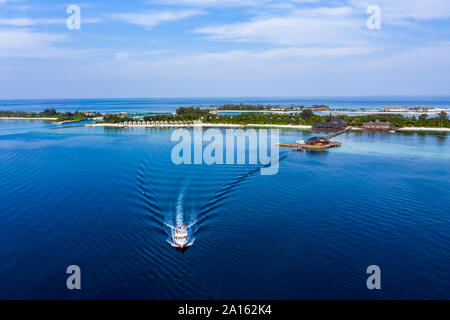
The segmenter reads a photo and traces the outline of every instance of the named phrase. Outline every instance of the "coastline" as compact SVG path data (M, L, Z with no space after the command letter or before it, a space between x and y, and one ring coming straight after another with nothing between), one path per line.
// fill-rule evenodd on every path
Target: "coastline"
M404 127L396 130L399 131L424 131L441 132L450 132L450 128L435 128L417 127L418 128L410 127Z
M450 110L446 109L441 109L433 111L423 111L419 112L415 111L399 111L395 110L391 111L382 111L374 109L370 109L366 110L362 110L360 111L352 110L318 110L319 113L326 113L324 114L330 113L351 114L360 114L365 115L370 114L368 115L381 114L396 114L400 115L404 114L417 115L426 114L431 115L429 114L434 115L438 114L443 111L444 112L450 112Z
M218 124L212 123L192 124L188 125L182 124L173 124L151 125L142 125L138 124L134 125L125 125L114 123L98 123L96 124L86 124L85 127L104 127L127 128L127 127L134 128L134 127L141 128L188 128L205 127L228 128L243 128L247 127L250 128L254 127L261 128L282 128L289 129L308 130L312 130L312 125L287 125L253 124L240 125L238 124ZM450 132L450 128L440 128L412 127L405 127L396 130L396 131L423 132ZM352 128L352 131L362 131L365 129L359 128Z
M442 112L450 113L450 109L445 109L441 108L441 109L419 111L403 110L389 110L389 111L377 109L355 110L350 110L328 109L324 110L318 109L289 110L237 110L222 110L220 109L211 111L216 114L221 113L264 113L285 114L300 113L305 110L309 110L323 114L335 113L342 114L363 114L361 115L370 114L397 114L401 115L403 114L418 115L425 114L434 115L438 114Z
M50 121L54 121L58 119L59 118L40 118L16 117L0 117L0 120L33 120Z
M109 127L124 128L129 127L152 128L185 128L206 127L229 128L259 127L287 128L294 129L300 129L311 130L313 126L309 125L278 125L248 124L244 125L236 124L217 124L213 123L191 124L170 124L148 125L142 125L138 124L134 125L125 125L114 123L98 123L96 124L86 124L85 127Z
M37 118L38 117L33 118L23 117L0 117L0 120L33 120L48 121L52 121L52 123L58 125L70 123L77 123L86 120L68 120L58 121L57 122L58 118L47 117L43 117Z
M62 121L56 121L52 123L58 125L64 124L71 123L77 123L82 121L86 121L84 120L64 120Z

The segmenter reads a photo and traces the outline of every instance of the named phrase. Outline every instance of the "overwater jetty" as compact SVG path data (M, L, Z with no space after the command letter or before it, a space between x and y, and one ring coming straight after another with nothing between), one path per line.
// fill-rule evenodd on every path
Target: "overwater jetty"
M313 137L309 138L306 142L302 140L297 141L295 144L285 143L278 143L277 145L281 147L289 147L294 150L301 151L305 150L314 151L322 150L326 149L340 146L342 142L334 141L330 141L332 138L342 134L347 131L352 129L352 127L346 127L345 129L335 132L329 134L323 137Z
M85 127L85 125L83 124L79 124L81 125L69 125L65 126L55 127L49 128L54 130L59 129L73 128L78 127Z

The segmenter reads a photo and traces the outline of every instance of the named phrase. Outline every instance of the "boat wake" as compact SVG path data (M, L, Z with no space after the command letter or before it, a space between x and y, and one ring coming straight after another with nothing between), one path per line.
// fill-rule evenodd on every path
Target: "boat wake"
M192 246L196 240L196 235L220 210L225 200L227 200L239 186L251 177L257 174L263 166L259 165L213 166L191 166L187 167L169 166L165 163L150 163L149 159L140 166L138 177L138 184L150 219L158 225L160 230L166 237L166 242L172 246L182 250ZM287 157L287 152L280 154L279 161ZM209 170L216 170L213 175ZM221 183L217 183L218 179Z

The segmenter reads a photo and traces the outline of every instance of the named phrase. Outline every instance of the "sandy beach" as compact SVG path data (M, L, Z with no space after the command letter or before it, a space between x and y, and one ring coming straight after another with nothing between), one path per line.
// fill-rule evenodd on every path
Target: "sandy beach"
M182 124L175 124L153 125L125 125L109 123L99 123L95 124L87 124L84 126L91 127L118 127L122 128L129 127L154 128L185 128L206 127L229 128L243 128L247 127L276 128L283 128L296 129L311 130L312 126L308 125L275 125L249 124L245 125L233 124L218 124L212 123L192 124L188 125Z
M450 128L429 128L419 127L415 128L406 127L396 130L399 131L424 131L441 132L450 132Z
M258 124L249 124L245 125L233 124L217 124L213 123L193 124L188 125L182 124L175 124L153 125L125 125L110 123L97 123L95 124L87 124L84 126L91 127L109 127L124 128L128 127L133 128L133 127L144 128L186 128L205 127L228 128L281 128L290 129L307 130L311 130L313 126L307 125L280 125ZM450 128L430 128L420 127L414 128L407 127L399 129L395 131L399 131L434 132L450 132ZM361 131L365 129L355 127L351 129L355 131Z

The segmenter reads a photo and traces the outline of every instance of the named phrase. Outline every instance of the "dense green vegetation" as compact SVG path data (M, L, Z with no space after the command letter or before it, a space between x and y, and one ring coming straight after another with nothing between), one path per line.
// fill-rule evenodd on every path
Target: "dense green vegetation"
M322 116L314 114L311 110L307 109L295 114L280 114L272 113L268 114L262 113L245 113L234 115L213 114L204 109L194 108L181 108L177 110L176 115L156 115L143 118L146 121L184 121L201 120L207 123L244 124L268 124L291 125L311 125L317 123L329 121L333 116ZM443 127L450 128L450 121L446 112L441 112L438 117L430 118L426 115L407 117L400 115L340 115L335 117L345 120L347 125L354 126L362 126L364 122L377 121L389 121L395 127Z
M132 119L128 119L126 115L118 114L107 114L103 116L103 121L106 123L120 123L131 120Z
M333 117L330 115L323 116L315 114L312 110L303 108L303 106L292 106L283 108L291 108L299 112L289 114L267 113L259 113L221 114L212 113L210 109L202 109L198 107L181 107L177 109L175 114L163 114L147 115L143 117L144 121L190 122L199 121L206 123L240 124L241 125L249 124L288 125L310 125L328 121ZM336 118L344 119L349 126L362 126L364 122L377 121L388 121L395 127L443 127L450 128L450 121L447 113L442 112L436 117L428 117L425 113L419 116L405 117L401 115L338 115ZM100 113L69 112L61 113L52 108L38 113L32 112L10 111L0 111L0 117L41 118L55 118L56 121L80 121L102 116ZM105 123L122 123L126 121L133 121L133 117L146 115L141 113L133 114L106 114L103 117ZM226 105L221 107L221 109L228 110L266 110L270 109L281 108L281 106L275 105L241 105Z
M99 114L88 115L77 111L73 113L71 112L62 113L58 114L57 119L57 121L72 121L74 122L86 120L90 119L94 117L100 117L103 115Z
M151 115L143 117L143 121L158 122L164 121L169 122L191 122L200 120L205 123L209 123L238 124L243 125L247 124L290 125L310 125L328 121L333 117L330 115L323 116L315 114L311 109L299 109L299 113L291 114L265 113L243 113L232 115L210 113L211 109L202 109L198 107L181 107L177 109L175 114L163 114ZM395 127L445 127L450 128L450 123L448 116L445 112L441 112L438 117L429 118L426 114L416 117L405 117L401 115L339 115L335 117L345 120L347 125L352 126L362 126L364 122L377 121L389 121ZM108 123L119 123L127 121L133 121L132 117L138 114L120 115L121 114L113 115L104 115L104 121ZM275 108L280 106L241 105L226 105L224 109L231 110L262 110L259 108Z
M38 113L33 112L13 111L0 111L0 117L11 117L32 118L57 118L57 114L58 114L55 109L47 109L43 111Z
M123 113L120 113L116 114L107 114L103 115L103 122L108 123L122 123L128 121L141 121L137 119L143 118L141 119L150 119L145 121L165 121L169 118L173 120L173 115L169 114L160 114L148 115L152 113L135 113L129 114ZM143 117L141 116L146 115Z
M63 113L59 112L52 108L51 109L47 109L41 112L34 112L12 111L0 111L0 117L8 117L15 118L13 117L22 118L53 118L57 121L80 121L89 119L93 117L97 117L102 115L94 112L92 115L76 111L77 112L67 112Z

